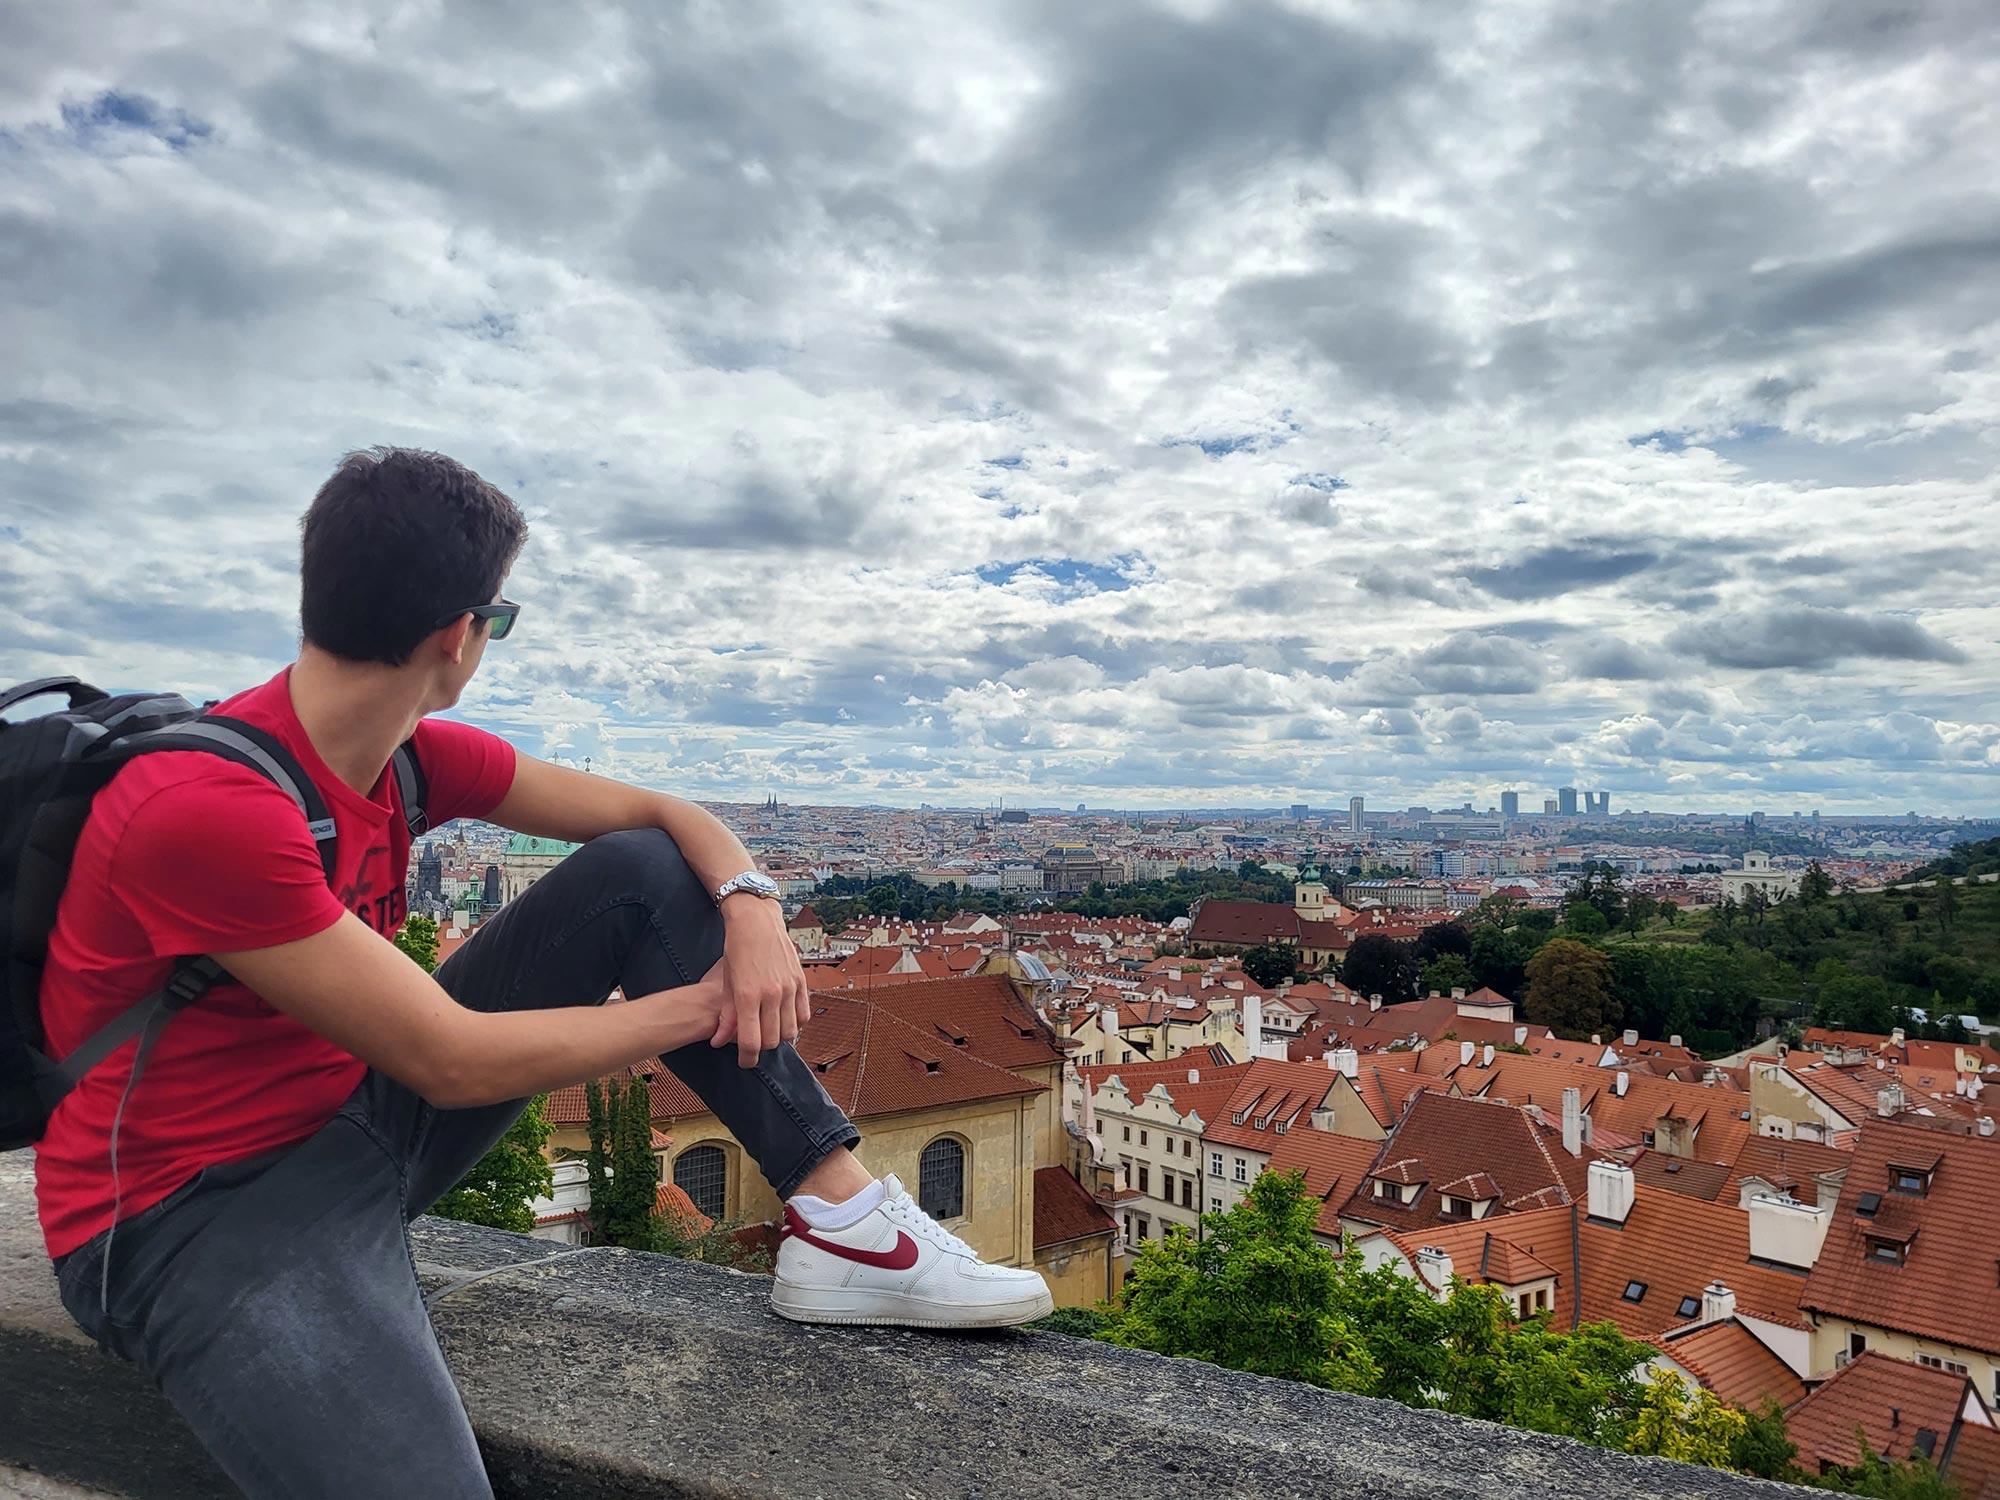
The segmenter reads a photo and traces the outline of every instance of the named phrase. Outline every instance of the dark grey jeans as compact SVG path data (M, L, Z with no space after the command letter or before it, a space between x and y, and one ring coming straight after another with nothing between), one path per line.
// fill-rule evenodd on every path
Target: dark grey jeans
M442 1111L373 1068L335 1116L301 1144L205 1169L164 1200L119 1224L112 1244L109 1306L99 1306L105 1233L58 1260L61 1299L79 1325L110 1351L146 1370L231 1478L252 1496L491 1496L473 1433L420 1295L406 1228L499 1140L527 1102ZM646 994L699 979L723 953L721 915L670 837L651 829L593 839L487 922L438 972L438 982L464 1006L490 1011L598 1004L621 983L627 994ZM718 1048L702 1040L661 1056L749 1152L781 1198L790 1196L819 1160L861 1136L789 1042L764 1051L754 1068L741 1068L734 1043Z

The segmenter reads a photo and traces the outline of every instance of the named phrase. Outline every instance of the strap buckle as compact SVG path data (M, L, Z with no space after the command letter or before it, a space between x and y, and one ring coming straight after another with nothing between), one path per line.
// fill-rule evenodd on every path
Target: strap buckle
M175 1011L190 1005L218 981L222 972L212 959L205 957L176 969L161 990L166 1010Z

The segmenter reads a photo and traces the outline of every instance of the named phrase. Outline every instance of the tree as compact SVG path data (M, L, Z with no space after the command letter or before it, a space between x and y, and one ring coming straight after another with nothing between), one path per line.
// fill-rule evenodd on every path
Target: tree
M1818 861L1809 862L1801 879L1799 890L1799 899L1802 904L1810 906L1819 904L1829 899L1833 892L1832 881Z
M1142 1241L1101 1337L1115 1344L1202 1359L1232 1368L1340 1389L1368 1390L1375 1378L1352 1335L1331 1313L1335 1257L1312 1237L1321 1203L1303 1190L1301 1173L1262 1173L1233 1210L1203 1216L1204 1237L1198 1241L1176 1225L1162 1239Z
M1361 995L1381 994L1387 1003L1398 1003L1415 998L1420 975L1414 943L1392 939L1376 934L1365 934L1355 940L1340 966L1340 979L1347 987Z
M1691 1388L1676 1371L1656 1370L1647 1386L1625 1451L1726 1468L1748 1427L1744 1414L1720 1401L1711 1391L1699 1386Z
M1445 955L1457 955L1469 959L1473 950L1473 939L1470 931L1461 921L1448 921L1427 926L1416 938L1416 954L1421 965Z
M1295 978L1298 971L1300 953L1297 947L1289 943L1262 944L1249 949L1243 954L1241 962L1246 975L1263 988L1272 988L1282 980Z
M429 1210L435 1216L525 1233L534 1228L534 1217L528 1199L553 1194L553 1169L543 1153L552 1130L546 1114L547 1095L536 1095L502 1137L468 1173Z
M1457 953L1444 953L1425 964L1420 973L1420 990L1449 995L1454 989L1462 989L1469 992L1477 987L1473 970L1467 958Z
M1733 1440L1727 1468L1771 1480L1788 1480L1795 1476L1794 1460L1798 1451L1787 1435L1782 1407L1775 1397L1767 1396L1756 1411L1744 1413L1744 1426Z
M1861 1458L1854 1465L1836 1466L1814 1481L1818 1487L1885 1500L1959 1500L1960 1489L1941 1477L1928 1459L1915 1457L1903 1462L1893 1461L1874 1451L1857 1426L1856 1433L1861 1449Z
M422 915L410 914L393 937L395 945L428 973L434 972L438 964L439 942L439 931L435 920Z
M586 1110L591 1137L586 1166L591 1192L590 1225L595 1242L645 1250L656 1249L658 1241L654 1213L658 1198L659 1170L651 1145L650 1095L643 1080L635 1076L622 1092L614 1086L603 1090L595 1079L586 1085Z
M1573 938L1555 938L1544 944L1526 966L1525 1014L1531 1023L1576 1035L1606 1032L1617 1017L1611 991L1611 963L1603 952Z
M1960 902L1956 886L1950 875L1941 873L1934 878L1933 905L1941 934L1947 932L1952 928Z

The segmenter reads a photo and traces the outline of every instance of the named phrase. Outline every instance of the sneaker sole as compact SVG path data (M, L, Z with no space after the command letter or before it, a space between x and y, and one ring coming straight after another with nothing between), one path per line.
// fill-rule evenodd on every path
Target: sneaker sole
M797 1322L841 1324L874 1324L937 1328L980 1328L1013 1326L1047 1316L1053 1311L1053 1297L1045 1287L1038 1295L990 1305L945 1305L892 1293L827 1288L823 1289L774 1289L771 1306L779 1315ZM924 1316L910 1311L912 1307L937 1309L937 1316Z

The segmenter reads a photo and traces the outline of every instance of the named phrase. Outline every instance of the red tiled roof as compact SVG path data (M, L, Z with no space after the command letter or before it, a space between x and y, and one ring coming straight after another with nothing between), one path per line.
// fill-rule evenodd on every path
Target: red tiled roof
M2000 1137L1963 1136L1873 1117L1863 1124L1834 1218L1802 1299L1804 1307L1862 1324L1884 1327L2000 1355L2000 1280L1996 1280L1994 1228L2000 1209ZM1893 1191L1890 1166L1922 1168L1936 1162L1926 1193L1919 1195ZM1910 1236L1903 1264L1870 1259L1867 1237ZM1875 1214L1859 1213L1865 1195L1881 1196Z
M1278 941L1298 941L1301 921L1293 907L1285 904L1221 899L1211 897L1202 901L1188 932L1188 942L1253 946ZM1330 924L1312 923L1315 927Z
M1222 1113L1204 1132L1204 1141L1267 1153L1283 1138L1273 1130L1278 1123L1287 1122L1287 1132L1310 1128L1311 1111L1324 1107L1338 1075L1321 1063L1300 1063L1260 1057L1249 1061ZM1239 1124L1235 1118L1240 1112L1244 1117Z
M1500 1052L1491 1067L1457 1067L1450 1072L1452 1082L1466 1095L1540 1105L1544 1112L1560 1118L1562 1089L1574 1086L1581 1090L1583 1107L1595 1127L1637 1143L1664 1115L1685 1119L1693 1125L1693 1156L1715 1162L1733 1160L1751 1134L1749 1097L1735 1090L1681 1083L1627 1070L1627 1092L1621 1098L1615 1090L1618 1071Z
M1819 1200L1818 1175L1833 1171L1843 1171L1852 1166L1853 1152L1809 1141L1751 1136L1729 1168L1728 1181L1713 1195L1715 1202L1737 1203L1743 1178L1753 1175L1783 1190L1801 1203L1816 1206Z
M942 1043L956 1046L960 1034L966 1039L966 1048L987 1062L1012 1070L1060 1062L1062 1056L1052 1031L1003 974L946 979L893 989L870 997L873 1003L936 1037Z
M1444 1222L1439 1186L1477 1173L1490 1176L1501 1200L1498 1212L1570 1203L1585 1193L1587 1163L1547 1144L1544 1132L1521 1109L1436 1093L1417 1093L1385 1143L1372 1177L1427 1184L1410 1203L1375 1197L1370 1183L1361 1183L1342 1211L1349 1218L1406 1231Z
M1118 1226L1110 1215L1096 1203L1068 1169L1059 1165L1035 1169L1033 1210L1034 1244L1038 1251L1046 1247L1100 1235L1114 1235Z
M1731 1318L1656 1337L1652 1342L1723 1401L1753 1412L1766 1398L1774 1398L1787 1409L1806 1396L1806 1384L1775 1353L1738 1320Z
M1724 1201L1722 1191L1731 1176L1728 1164L1705 1162L1672 1157L1641 1147L1630 1160L1636 1181L1651 1187L1709 1201ZM1726 1200L1735 1203L1733 1197Z
M1904 1460L1916 1451L1920 1433L1932 1433L1932 1462L1942 1462L1972 1388L1966 1375L1928 1368L1868 1349L1824 1382L1787 1415L1787 1434L1799 1449L1797 1463L1809 1473L1817 1473L1823 1463L1850 1465L1861 1459L1857 1427L1872 1450L1891 1460Z
M685 1233L697 1235L706 1232L715 1222L700 1211L685 1190L675 1184L662 1182L657 1189L654 1210L654 1216L678 1221Z
M1315 1228L1330 1237L1341 1233L1340 1214L1342 1205L1364 1176L1382 1143L1334 1135L1323 1130L1294 1128L1274 1140L1267 1170L1282 1173L1303 1170L1306 1190L1322 1201Z

